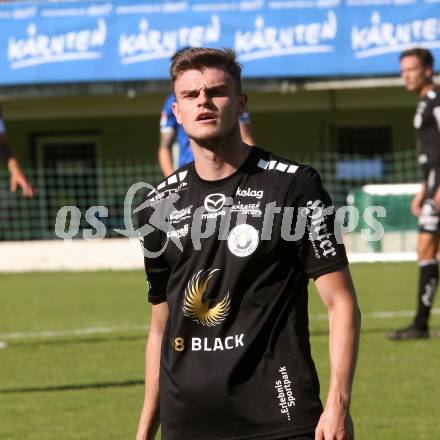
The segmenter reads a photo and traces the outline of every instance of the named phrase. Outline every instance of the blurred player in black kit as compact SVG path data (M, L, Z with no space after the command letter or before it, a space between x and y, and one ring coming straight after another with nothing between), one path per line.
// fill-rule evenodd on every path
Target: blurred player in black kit
M395 340L416 339L429 337L428 321L438 283L439 275L437 256L440 234L440 91L433 82L433 71L434 59L430 51L420 48L405 50L400 56L401 75L405 83L406 89L417 94L419 98L414 119L414 123L418 152L418 161L422 168L424 176L419 193L414 197L411 207L412 213L419 218L419 229L417 249L419 268L418 303L417 310L413 323L408 327L389 333L388 337Z

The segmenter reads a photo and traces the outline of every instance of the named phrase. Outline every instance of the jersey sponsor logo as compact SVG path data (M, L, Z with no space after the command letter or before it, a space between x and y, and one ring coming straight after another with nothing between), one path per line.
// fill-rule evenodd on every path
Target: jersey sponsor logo
M171 223L178 223L182 221L190 218L193 206L194 205L192 205L180 210L174 210L170 215L169 219Z
M292 386L292 381L290 380L288 372L286 366L282 366L278 371L281 375L281 379L276 380L274 387L277 393L278 406L280 407L280 412L287 417L288 421L292 420L291 409L296 405L296 399L293 393Z
M243 189L240 188L240 186L237 190L236 195L244 197L254 197L260 200L263 196L264 195L264 191L262 190L252 190L251 188Z
M240 224L233 228L229 234L227 242L229 250L236 256L241 257L245 257L251 255L256 249L258 245L259 241L258 233L256 229L252 226L247 224Z
M191 337L191 351L203 351L207 352L216 351L222 351L235 349L240 347L244 347L244 334L240 334L238 335L228 336L225 338L209 338Z
M209 212L217 212L221 210L225 204L226 202L226 197L224 194L218 193L207 195L204 201L204 205L205 209Z
M189 226L187 223L186 225L179 229L174 230L170 231L167 232L167 237L172 238L182 238L188 235L189 230Z
M226 211L224 210L223 210L215 212L207 213L202 214L202 219L208 219L215 218L220 216L224 216L226 215Z
M230 209L231 212L238 212L251 215L255 217L261 216L262 212L260 208L260 202L256 203L250 204L244 204L240 203L232 205Z
M190 351L199 351L210 352L230 350L236 349L244 346L244 334L235 335L227 336L224 338L217 337L213 338L202 337L193 337L189 339L185 339L184 337L177 337L173 339L173 347L176 352L183 352L187 350L189 345Z
M220 269L212 269L208 270L201 270L195 274L189 282L185 290L185 295L182 309L184 315L200 325L210 327L216 326L225 320L230 310L230 299L229 292L218 300L211 298L205 296L210 281L214 274L220 271Z
M310 220L309 233L310 231L310 238L315 255L318 260L322 256L326 258L330 256L336 256L336 252L333 243L330 239L334 234L328 232L326 220L326 215L324 211L325 205L320 199L313 201L308 201L307 204L308 213Z

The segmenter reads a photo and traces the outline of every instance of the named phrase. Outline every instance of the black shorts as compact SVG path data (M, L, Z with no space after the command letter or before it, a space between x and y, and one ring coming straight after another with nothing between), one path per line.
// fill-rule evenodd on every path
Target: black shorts
M419 232L425 232L438 235L440 232L440 212L433 199L440 186L440 169L432 168L427 175L425 185L426 183L426 196L422 203L421 213L418 220Z

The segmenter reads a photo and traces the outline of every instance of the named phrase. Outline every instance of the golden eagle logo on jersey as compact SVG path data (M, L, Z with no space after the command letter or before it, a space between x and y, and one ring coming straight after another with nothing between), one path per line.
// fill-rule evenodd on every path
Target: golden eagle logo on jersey
M194 275L186 287L183 308L184 315L192 319L199 324L205 326L212 327L217 325L224 321L228 314L230 307L230 300L228 292L221 300L217 301L214 299L208 298L202 299L207 289L208 283L212 276L220 269L213 269L205 271L201 270ZM216 301L217 303L213 306Z

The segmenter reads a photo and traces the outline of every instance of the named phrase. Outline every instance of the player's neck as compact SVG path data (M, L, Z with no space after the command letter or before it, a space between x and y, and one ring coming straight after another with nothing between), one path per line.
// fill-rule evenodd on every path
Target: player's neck
M227 177L233 174L243 163L246 159L250 151L251 147L242 142L239 131L236 135L222 139L217 145L208 147L197 145L193 145L193 149L195 161L195 168L197 173L202 179L210 181L219 180Z
M430 90L434 89L435 86L433 82L431 82L422 86L418 93L419 98L421 98L427 95Z

